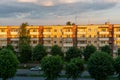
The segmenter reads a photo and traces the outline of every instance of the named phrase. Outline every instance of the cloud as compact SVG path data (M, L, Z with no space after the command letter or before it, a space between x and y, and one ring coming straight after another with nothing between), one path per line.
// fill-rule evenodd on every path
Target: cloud
M49 18L64 17L68 17L82 14L84 13L97 11L102 10L110 9L114 7L118 4L117 1L117 0L116 1L112 0L100 0L102 1L98 0L10 0L8 4L7 1L8 0L1 0L3 1L1 5L0 6L0 17L5 17L22 18L30 18L34 19L41 18L39 19L47 18L45 19ZM102 2L103 1L105 2Z
M31 3L33 3L31 2L36 3L38 1L36 0L18 0L18 2L28 3L26 2Z

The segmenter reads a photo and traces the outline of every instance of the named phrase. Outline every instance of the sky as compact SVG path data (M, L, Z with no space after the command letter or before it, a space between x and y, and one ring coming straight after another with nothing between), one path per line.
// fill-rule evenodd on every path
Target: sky
M67 21L69 21L73 22L77 24L103 24L107 21L114 24L119 24L120 22L120 0L0 0L0 25L19 25L24 22L28 22L28 24L33 25L62 25L66 24Z

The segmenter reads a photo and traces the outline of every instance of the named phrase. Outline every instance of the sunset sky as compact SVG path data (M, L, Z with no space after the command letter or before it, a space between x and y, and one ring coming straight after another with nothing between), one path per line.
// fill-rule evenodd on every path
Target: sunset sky
M104 24L104 22L109 21L112 23L119 23L120 25L120 0L0 0L0 25L19 25L23 22L27 22L32 25L57 25L59 24L64 25L66 22L67 21L75 22L77 24Z

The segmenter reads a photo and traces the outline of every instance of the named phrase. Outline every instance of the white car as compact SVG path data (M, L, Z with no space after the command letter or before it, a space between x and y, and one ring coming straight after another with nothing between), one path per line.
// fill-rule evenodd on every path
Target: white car
M36 66L29 69L32 71L40 71L41 69L41 67L40 66Z

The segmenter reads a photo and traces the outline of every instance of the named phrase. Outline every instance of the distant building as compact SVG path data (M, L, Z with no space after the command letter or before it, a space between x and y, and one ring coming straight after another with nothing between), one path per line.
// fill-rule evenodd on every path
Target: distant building
M100 24L82 25L75 25L69 26L65 25L53 26L26 26L28 27L26 28L30 30L31 42L31 46L35 46L39 43L40 43L47 47L47 50L50 51L50 49L53 45L57 45L63 48L61 49L64 51L65 51L69 48L73 46L77 47L82 49L86 47L87 46L85 45L92 44L97 47L97 49L105 45L110 45L111 47L112 53L116 53L118 48L119 46L120 48L120 24L115 24L111 25L110 23L106 23L104 24ZM3 47L10 43L12 44L15 50L15 51L19 51L18 50L19 35L18 37L19 28L20 26L0 26L0 47Z

